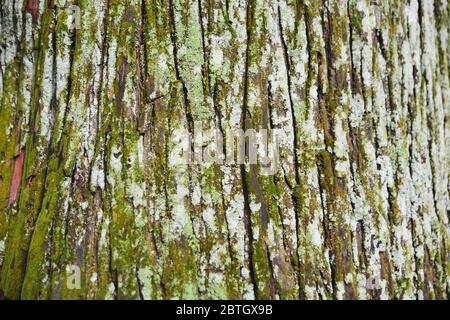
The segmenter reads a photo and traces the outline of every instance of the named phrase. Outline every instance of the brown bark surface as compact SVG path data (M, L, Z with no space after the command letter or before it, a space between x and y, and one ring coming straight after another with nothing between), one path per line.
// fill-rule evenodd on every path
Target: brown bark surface
M10 299L220 299L449 299L450 285L449 165L450 161L449 8L447 0L298 0L0 0L0 295ZM173 151L180 145L172 138L180 128L194 135L201 125L203 131L216 128L228 143L236 131L278 133L278 160L273 173L268 175L262 163L208 163L172 164ZM206 148L195 140L191 149Z

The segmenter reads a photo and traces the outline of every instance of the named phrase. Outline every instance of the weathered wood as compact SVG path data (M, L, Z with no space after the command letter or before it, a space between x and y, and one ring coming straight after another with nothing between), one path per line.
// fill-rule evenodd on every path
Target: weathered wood
M449 8L447 0L326 0L322 1L258 0L0 0L0 296L13 299L160 299L164 298L311 299L448 299L450 294L449 154L450 147ZM170 161L177 142L172 138L179 128L198 135L200 123L203 130L216 128L229 143L235 131L261 130L278 134L278 160L274 174L268 174L260 163L205 163L175 164ZM81 286L73 288L71 280L79 267ZM203 147L195 140L191 149ZM75 18L80 13L79 26Z

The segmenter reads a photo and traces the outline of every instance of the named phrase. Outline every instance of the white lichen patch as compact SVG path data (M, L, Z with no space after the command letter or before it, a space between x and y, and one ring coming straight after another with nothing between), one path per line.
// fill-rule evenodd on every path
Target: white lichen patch
M145 300L150 300L152 297L152 283L151 285L152 278L152 274L153 274L152 270L148 265L147 267L141 268L139 269L138 273L139 281L141 282L142 286L141 291L142 295Z
M210 231L214 232L217 230L216 225L215 212L212 208L208 208L203 212L202 216L207 226Z

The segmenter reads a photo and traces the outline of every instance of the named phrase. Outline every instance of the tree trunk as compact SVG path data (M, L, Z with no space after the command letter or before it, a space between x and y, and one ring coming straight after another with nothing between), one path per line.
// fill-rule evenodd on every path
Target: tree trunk
M450 159L449 12L448 0L304 0L1 0L0 103L0 296L13 299L159 299L166 298L307 299L447 299L450 295L449 163ZM229 143L232 130L277 132L277 161L274 172L267 174L259 162L171 163L171 154L179 145L173 138L178 128L196 134L215 127ZM194 138L187 150L205 147Z

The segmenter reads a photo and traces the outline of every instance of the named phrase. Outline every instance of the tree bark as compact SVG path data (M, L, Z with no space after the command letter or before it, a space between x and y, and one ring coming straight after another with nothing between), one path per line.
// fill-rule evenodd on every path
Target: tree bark
M449 299L450 293L449 165L450 161L449 8L447 0L303 0L1 0L0 23L0 295L10 299L205 299ZM227 140L230 130L266 129L279 132L279 160L274 175L266 175L259 164L202 164L172 165L169 158L176 145L171 137L176 129L183 128L194 134L197 122L205 129L217 127ZM74 288L70 281L79 267L80 284ZM79 8L80 22L77 26L75 8Z

